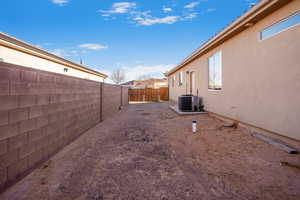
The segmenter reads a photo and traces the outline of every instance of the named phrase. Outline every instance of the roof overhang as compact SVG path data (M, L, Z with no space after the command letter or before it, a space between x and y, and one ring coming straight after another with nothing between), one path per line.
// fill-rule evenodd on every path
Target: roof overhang
M103 78L104 79L108 77L107 75L94 70L88 68L82 65L78 64L49 52L37 47L25 42L8 35L1 32L0 33L0 46L4 46L27 54L51 61L56 63L61 64L80 71L95 75Z
M165 74L167 77L171 75L193 61L198 58L207 53L211 50L215 48L223 43L251 26L255 24L262 19L280 8L294 0L263 0L251 9L241 16L235 21L211 39L206 42L178 65Z

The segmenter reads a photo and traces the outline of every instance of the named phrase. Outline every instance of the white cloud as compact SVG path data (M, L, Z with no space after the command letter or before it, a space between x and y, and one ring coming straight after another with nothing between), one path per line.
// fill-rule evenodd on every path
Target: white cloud
M166 64L162 64L160 65L152 65L154 66L148 65L144 65L128 66L124 66L119 68L124 71L126 81L135 80L142 76L144 76L154 78L162 78L165 76L162 74L168 71L174 67L174 65ZM113 70L109 70L101 69L100 71L110 76ZM112 82L109 78L105 81L111 83L113 83Z
M184 6L184 8L191 9L199 5L199 2L192 2Z
M133 80L137 79L142 76L144 76L156 78L161 78L165 76L162 74L166 72L175 66L170 64L164 65L162 64L160 65L149 66L145 65L139 65L131 67L124 67L123 69L125 73L126 79L127 80Z
M70 1L68 0L50 0L53 2L51 3L57 4L61 6L62 6L68 3Z
M136 3L130 2L118 2L120 3L115 3L112 5L112 9L108 10L100 10L97 12L101 12L105 20L111 19L115 19L116 15L114 14L123 14L127 15L127 19L134 23L135 24L142 26L149 26L157 24L173 24L179 21L182 21L191 20L197 17L198 13L194 12L190 13L184 13L180 15L155 16L152 15L150 10L146 11L141 11L136 9ZM190 8L190 9L196 6L201 2L208 1L206 0L198 0L197 2L193 2L185 6L186 8ZM163 13L168 13L173 11L173 9L169 7L163 7L162 9Z
M174 10L172 8L168 8L164 7L163 10L165 13L172 12Z
M81 48L82 48L90 50L99 50L106 49L109 47L104 45L98 44L86 43L88 44L82 44L78 46Z
M132 19L136 21L139 25L148 26L156 24L173 24L179 20L181 18L178 16L168 16L159 18L155 17L153 17L150 15L146 16L139 16Z
M150 14L151 12L152 11L148 11L142 12L136 11L131 13L132 17L131 19L137 23L139 25L144 26L148 26L156 24L172 24L176 22L180 19L180 16L174 16L158 17L154 17Z
M115 3L112 5L112 9L108 10L99 10L99 12L100 12L108 14L124 14L130 12L131 10L136 8L136 3L130 2L117 2L119 3Z
M188 15L183 18L183 19L190 20L196 18L198 15L198 13L189 13Z

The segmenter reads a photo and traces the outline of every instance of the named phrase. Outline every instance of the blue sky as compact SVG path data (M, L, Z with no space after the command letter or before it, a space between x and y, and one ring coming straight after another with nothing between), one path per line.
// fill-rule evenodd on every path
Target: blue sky
M173 67L189 55L202 44L250 8L251 3L257 3L259 0L135 0L131 1L97 0L1 0L0 31L23 40L76 62L82 57L84 65L108 74L115 69L120 68L125 71L128 80L144 75L156 77L162 77L161 73Z

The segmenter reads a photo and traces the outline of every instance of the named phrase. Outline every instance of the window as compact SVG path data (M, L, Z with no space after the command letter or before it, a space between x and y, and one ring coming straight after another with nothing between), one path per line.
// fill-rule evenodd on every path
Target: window
M182 70L179 74L179 86L183 85L183 73Z
M212 90L221 90L222 88L222 52L220 51L216 53L211 57L209 59L209 84L208 88Z
M172 87L174 87L175 86L175 82L176 78L174 75L172 78Z
M266 29L261 32L261 40L262 40L266 39L283 31L293 26L300 24L300 12L298 12L298 13L292 16L291 16L284 20L278 23L277 23Z

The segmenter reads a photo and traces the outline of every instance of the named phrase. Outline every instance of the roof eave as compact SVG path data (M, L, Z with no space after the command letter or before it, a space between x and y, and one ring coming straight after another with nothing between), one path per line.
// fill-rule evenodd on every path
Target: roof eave
M0 45L16 50L38 57L60 64L65 65L71 68L72 68L88 73L101 77L105 80L108 76L107 75L88 68L84 66L71 61L44 50L28 43L8 35L4 33L0 32Z
M195 51L190 56L185 59L178 65L165 74L167 77L171 75L199 57L203 55L212 49L218 46L234 36L248 28L245 24L251 23L255 24L256 23L263 18L268 15L268 14L292 1L293 0L262 0L261 2L248 11L227 27Z

